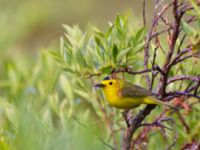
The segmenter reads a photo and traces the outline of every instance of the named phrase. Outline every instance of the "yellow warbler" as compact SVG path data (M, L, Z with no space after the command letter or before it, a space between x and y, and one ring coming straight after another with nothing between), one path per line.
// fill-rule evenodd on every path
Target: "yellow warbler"
M111 106L122 109L131 109L140 105L141 104L149 104L160 105L164 105L177 109L177 108L171 105L161 101L157 98L148 90L141 87L137 85L135 85L127 81L118 79L110 79L107 77L100 83L95 85L95 87L99 87L103 89L103 92L107 100Z

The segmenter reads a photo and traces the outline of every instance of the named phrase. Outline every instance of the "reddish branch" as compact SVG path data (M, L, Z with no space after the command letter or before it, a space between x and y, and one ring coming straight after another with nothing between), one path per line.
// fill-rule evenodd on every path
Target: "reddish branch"
M200 96L192 94L193 93L189 93L185 91L173 91L175 92L170 92L165 95L169 95L167 96L172 95L175 97L182 96L192 97L196 98L200 100Z
M167 84L169 84L176 81L185 80L190 80L199 82L200 81L200 77L196 76L182 75L183 76L179 76L173 77L168 79Z
M125 68L118 68L120 69L113 70L112 74L113 72L114 74L122 72L123 74L123 72L126 73L134 75L138 74L142 74L146 73L151 72L151 69L147 69L139 71L132 71L131 69Z
M164 97L166 93L165 91L167 83L168 74L171 66L169 65L171 60L172 56L173 55L176 42L177 39L179 34L179 30L181 18L183 16L179 16L179 13L177 9L178 1L176 0L174 0L173 5L173 12L175 21L174 22L173 29L173 33L171 38L170 47L168 54L167 54L163 68L163 69L165 72L165 74L161 76L160 80L160 84L159 93L161 97Z
M153 110L155 107L155 105L147 105L143 110L138 113L140 114L136 114L138 115L132 120L131 119L131 123L129 127L128 126L124 134L123 139L122 146L122 150L130 150L131 146L132 136L135 131L140 127L142 122L145 118L145 117L149 115L152 109Z
M173 0L173 2L169 4L164 6L162 10L158 13L157 11L158 5L160 1L157 0L151 27L146 38L146 43L144 49L144 70L136 72L133 72L129 70L119 70L116 72L126 72L130 74L141 74L150 72L158 74L159 72L160 76L158 90L157 94L161 99L165 100L169 100L176 97L182 96L190 97L194 97L200 99L200 96L198 96L198 89L200 85L200 80L199 76L192 76L186 75L178 76L170 78L168 76L171 68L181 62L194 56L190 53L192 49L188 48L181 50L181 47L187 35L184 35L177 49L175 46L181 30L180 26L181 20L185 13L181 10L187 10L187 11L191 10L190 6L186 7L184 2L178 3L178 0ZM158 43L160 42L158 38L159 34L165 34L167 31L168 33L171 31L169 39L169 49L165 59L164 64L161 68L155 64L156 53L157 48L154 52L153 58L152 69L148 68L149 58L150 57L149 48L152 39L156 39ZM154 105L148 105L133 118L129 118L129 125L125 131L123 138L122 147L123 150L129 150L133 147L131 145L132 141L132 137L136 130L143 125L142 122L151 112L156 106ZM185 80L190 80L198 83L196 84L192 83L185 91L180 91L166 92L166 88L168 84L178 81L183 81ZM174 23L169 23L163 16L166 12L172 5L173 9ZM159 20L164 21L167 28L159 32L153 33L156 29ZM150 78L149 74L146 74L147 83L150 89L153 85L155 77ZM145 0L143 2L143 22L146 26L145 9ZM157 46L161 49L161 44ZM175 141L172 146L174 145ZM174 52L177 51L177 53Z
M155 37L170 31L172 28L173 27L169 27L169 28L161 30L162 31L157 32L152 35L150 40L154 38L155 38Z
M145 10L146 6L146 2L147 1L143 0L143 25L145 28L146 24L146 8Z
M180 120L182 124L186 130L187 133L190 133L190 129L188 124L186 122L184 118L181 114L181 113L177 111L178 112L176 112L178 117Z

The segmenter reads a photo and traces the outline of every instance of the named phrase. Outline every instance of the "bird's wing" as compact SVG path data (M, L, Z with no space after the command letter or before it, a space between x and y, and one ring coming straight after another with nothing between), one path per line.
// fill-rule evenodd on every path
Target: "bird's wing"
M150 96L152 95L151 91L148 90L137 85L132 84L128 82L125 82L124 86L120 91L121 95L125 97L143 97Z

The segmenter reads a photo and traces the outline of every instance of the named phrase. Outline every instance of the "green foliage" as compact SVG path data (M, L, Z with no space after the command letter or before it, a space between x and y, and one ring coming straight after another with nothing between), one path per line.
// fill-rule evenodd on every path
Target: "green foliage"
M69 75L68 77L61 75L61 71L57 66L55 61L50 57L48 53L44 51L37 63L31 64L23 63L24 59L28 62L28 58L14 60L10 61L6 60L2 67L4 68L5 72L4 76L0 81L0 118L1 122L0 129L1 129L0 136L0 149L5 150L16 150L31 149L35 150L42 149L56 149L60 150L73 148L76 149L82 149L83 147L86 149L94 149L95 146L98 149L104 149L104 147L98 139L101 131L89 123L99 119L94 117L95 116L94 112L92 113L91 105L88 101L88 94L80 91L77 89L83 89L91 92L91 85L85 86L78 80L69 80ZM79 119L74 118L80 118L84 125L79 124ZM76 84L76 90L71 90L75 87L71 86ZM80 97L84 101L80 102ZM76 141L72 140L76 138ZM93 117L93 119L89 118Z
M120 111L111 108L105 101L101 93L93 88L94 83L93 79L86 79L94 75L101 75L101 77L96 77L95 80L99 80L116 69L128 67L134 70L139 70L143 68L143 58L144 38L146 34L146 29L128 20L127 16L122 16L118 15L114 24L110 23L108 29L104 32L94 27L87 32L83 32L78 26L73 26L63 25L66 32L65 36L60 38L60 51L47 51L43 50L40 54L40 58L35 61L31 60L26 56L22 56L11 59L5 58L0 60L1 64L0 66L2 70L0 77L0 149L5 150L42 149L46 150L53 149L59 150L68 149L109 149L106 144L113 145L110 128L114 130L118 130L126 126L121 119ZM165 132L168 139L167 144L172 143L174 139L174 130L179 134L175 148L178 149L184 144L200 138L198 132L200 128L199 119L199 103L195 107L184 116L186 123L193 129L188 133L185 132L185 127L180 123L173 125L166 123L165 125L174 129L173 131L167 130ZM161 135L163 131L159 130L150 130L148 146L148 149L162 149L166 148L166 139ZM180 65L171 72L170 75L186 73L189 74L198 74L199 65L191 67L191 61L186 61L185 65ZM199 33L198 29L191 27L183 21L182 27L187 35L192 38ZM125 74L125 77L133 82L146 86L145 82L143 77L133 76ZM163 110L159 106L145 121L150 122L156 118ZM123 132L120 130L115 136L118 148L120 145ZM159 58L156 63L162 64L164 56L163 52L159 48L158 52ZM152 44L150 47L150 58L152 61L152 53L156 46ZM139 111L143 106L133 110L133 114ZM174 84L167 88L172 89L178 85ZM107 118L111 118L111 127L108 125L109 119ZM179 120L178 116L174 115L175 120ZM195 98L190 101L196 103ZM135 135L134 139L140 131L140 129ZM58 68L56 61L60 64ZM164 47L168 46L163 42ZM147 65L151 66L151 62Z
M109 29L104 33L95 28L94 29L92 34L82 32L78 26L70 27L66 25L64 27L66 31L65 37L68 39L61 38L61 48L60 53L50 52L59 62L63 68L65 70L78 75L86 77L92 74L109 74L115 67L115 69L119 68L123 66L133 66L135 60L141 56L139 52L144 46L144 40L145 30L143 27L138 29L136 27L133 32L132 28L128 22L127 17L118 16L114 24L110 24Z
M189 36L191 41L193 45L197 45L199 43L200 39L200 29L199 31L200 27L200 26L196 29L190 26L184 21L182 21L182 27L185 33Z

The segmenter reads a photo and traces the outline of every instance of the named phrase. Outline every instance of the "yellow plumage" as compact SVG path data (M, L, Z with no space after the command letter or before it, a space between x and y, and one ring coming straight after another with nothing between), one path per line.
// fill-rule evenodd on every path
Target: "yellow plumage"
M95 85L98 87L102 87L104 94L106 98L110 105L115 107L117 108L126 109L130 109L138 106L141 104L153 104L157 105L157 104L170 106L171 107L176 108L173 106L164 102L160 101L154 96L152 94L149 90L143 88L137 85L132 84L129 82L123 80L111 79L105 79L107 80L103 80L100 84Z

